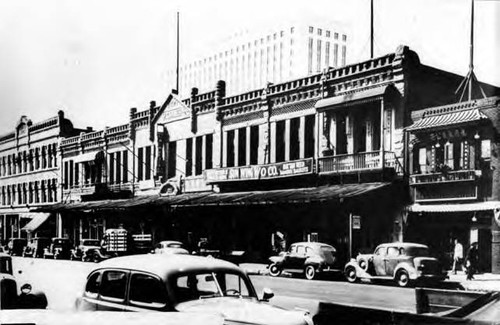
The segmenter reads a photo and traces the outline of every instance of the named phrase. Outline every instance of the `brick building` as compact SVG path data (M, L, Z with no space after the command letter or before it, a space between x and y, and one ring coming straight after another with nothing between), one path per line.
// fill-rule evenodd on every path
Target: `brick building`
M73 136L82 131L74 128L70 120L66 119L63 112L59 111L58 115L41 122L34 123L25 116L21 117L13 131L0 137L0 239L4 242L12 237L25 237L33 232L40 231L48 235L55 234L55 217L51 218L49 213L29 213L32 209L52 204L61 200L60 158L58 152L60 139L69 136ZM46 222L48 223L44 227L38 228Z
M334 244L343 259L357 252L371 249L381 241L402 240L407 224L406 211L409 204L407 134L403 129L412 123L411 111L455 102L455 91L462 77L421 64L416 53L402 46L396 52L355 64L233 96L226 96L225 82L219 81L214 91L200 93L193 87L190 98L182 99L172 92L160 106L154 102L145 110L130 109L130 123L62 140L60 146L64 201L37 211L59 212L63 218L59 234L69 236L77 242L83 238L101 238L103 229L123 224L134 232L151 233L154 240L179 239L194 247L200 238L206 238L215 247L247 250L249 258L264 259L272 252L272 234L278 231L285 234L288 242L303 240L317 240ZM497 89L485 86L486 92L492 95Z

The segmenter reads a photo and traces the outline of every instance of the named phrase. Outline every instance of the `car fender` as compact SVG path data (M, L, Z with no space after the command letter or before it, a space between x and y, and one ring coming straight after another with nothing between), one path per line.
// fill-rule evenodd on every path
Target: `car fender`
M415 268L407 262L404 262L397 265L394 271L393 277L395 278L397 273L401 270L405 270L408 274L410 278L410 279L414 280L418 278L418 274Z
M271 263L282 264L284 259L283 260L283 256L272 256L268 258Z
M370 278L373 276L360 267L357 261L353 259L352 259L345 265L344 270L344 271L350 266L354 267L356 271L356 276L360 278Z
M312 265L316 267L322 264L323 260L318 256L311 256L306 259L303 266Z

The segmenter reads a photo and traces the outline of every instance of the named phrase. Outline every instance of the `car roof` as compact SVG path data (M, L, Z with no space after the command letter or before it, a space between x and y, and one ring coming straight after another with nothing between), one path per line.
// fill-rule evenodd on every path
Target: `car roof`
M406 242L395 242L391 243L384 243L379 245L378 247L387 246L396 246L404 248L413 247L424 248L428 248L428 246L423 244L418 243Z
M160 243L165 244L178 244L183 245L183 243L179 241L170 240L166 240L164 241L160 241Z
M302 245L312 247L318 248L316 247L326 246L333 247L332 245L324 243L318 242L297 242L295 243L290 244L293 245Z
M175 254L170 255L162 254L142 254L140 255L132 255L121 257L112 258L99 263L94 269L95 270L106 268L110 268L127 269L152 273L164 278L174 273L190 271L213 271L223 269L242 273L242 269L232 263L215 258L198 256Z

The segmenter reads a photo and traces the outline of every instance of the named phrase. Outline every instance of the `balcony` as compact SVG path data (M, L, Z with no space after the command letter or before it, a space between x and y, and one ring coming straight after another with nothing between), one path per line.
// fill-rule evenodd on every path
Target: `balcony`
M410 175L410 184L413 198L415 202L433 202L475 200L478 198L478 179L481 175L481 170L460 170L456 171L449 171L445 173L417 174Z
M375 151L373 152L368 152L353 154L346 154L320 158L318 160L318 174L324 174L331 173L335 174L377 171L381 171L385 169L393 169L398 176L403 176L403 168L394 152L380 151Z

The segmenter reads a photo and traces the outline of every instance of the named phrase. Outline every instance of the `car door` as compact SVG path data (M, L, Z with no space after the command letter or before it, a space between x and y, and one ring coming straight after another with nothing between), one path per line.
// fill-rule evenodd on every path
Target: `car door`
M385 261L387 253L387 248L386 246L382 246L377 248L374 254L373 259L373 264L375 272L376 275L381 276L386 276Z
M168 297L165 284L159 277L139 272L131 272L130 277L128 295L128 303L124 310L133 311L163 310L167 309L168 303Z
M104 270L102 273L99 289L99 295L97 303L97 310L114 311L123 311L125 308L126 301L127 283L129 272L125 270L118 270L110 269L108 270Z
M385 267L386 275L390 276L394 276L394 271L399 262L400 258L400 252L399 247L395 246L389 246L387 249L387 255L385 261Z
M297 246L295 245L291 245L289 249L285 254L285 255L283 259L283 268L292 268L293 262L293 256L295 255L297 248Z
M305 246L303 245L297 245L296 248L295 252L293 252L290 256L290 264L289 268L294 269L303 269L304 262L306 258L306 253Z

